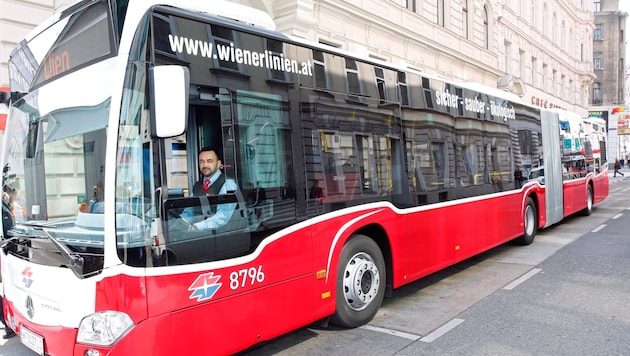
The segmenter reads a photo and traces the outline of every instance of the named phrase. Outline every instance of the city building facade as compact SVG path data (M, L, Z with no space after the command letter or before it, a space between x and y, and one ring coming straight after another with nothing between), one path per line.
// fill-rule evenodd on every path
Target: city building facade
M595 27L593 33L593 67L596 77L591 86L590 106L613 106L624 105L624 87L625 83L624 72L625 62L624 64L625 45L624 32L627 13L619 11L618 0L612 1L594 0L594 21Z
M620 10L619 4L620 0L593 0L594 25L593 40L593 67L596 77L590 87L589 116L603 118L608 123L609 155L609 162L617 158L625 161L630 153L630 114L624 106L626 93L624 93L626 72L625 53L625 27L628 14Z
M541 107L559 107L587 116L589 104L590 87L595 78L593 67L593 0L587 0L294 0L234 0L267 12L274 18L279 32L347 50L363 56L387 61L454 81L478 83L488 87L512 92L520 96L524 102ZM8 84L7 60L12 48L35 26L55 11L68 6L72 1L56 0L33 0L26 1L0 0L0 87Z
M457 81L474 82L490 87L510 91L520 96L524 102L541 107L568 109L586 117L589 103L589 88L595 77L592 62L592 46L593 22L592 1L580 0L458 0L381 0L371 1L353 0L341 1L319 0L283 0L279 1L250 1L252 5L271 14L276 21L278 31L351 51Z

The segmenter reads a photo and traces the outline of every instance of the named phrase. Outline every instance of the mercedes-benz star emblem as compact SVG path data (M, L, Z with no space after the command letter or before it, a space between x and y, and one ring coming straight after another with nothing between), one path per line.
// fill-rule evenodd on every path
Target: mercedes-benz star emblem
M29 296L27 296L26 301L26 308L28 316L32 319L34 315L34 305L31 297Z

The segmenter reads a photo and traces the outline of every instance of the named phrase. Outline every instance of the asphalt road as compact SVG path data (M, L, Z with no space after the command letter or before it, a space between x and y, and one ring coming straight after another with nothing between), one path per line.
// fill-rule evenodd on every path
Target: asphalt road
M630 175L613 177L611 173L611 194L604 202L596 206L590 217L577 216L566 219L561 224L541 231L532 245L523 247L509 243L397 290L384 303L374 320L362 328L346 329L309 327L301 329L245 352L241 356L264 355L510 355L626 355L630 353L630 234ZM18 337L8 340L0 340L0 355L31 356L35 354L22 346Z

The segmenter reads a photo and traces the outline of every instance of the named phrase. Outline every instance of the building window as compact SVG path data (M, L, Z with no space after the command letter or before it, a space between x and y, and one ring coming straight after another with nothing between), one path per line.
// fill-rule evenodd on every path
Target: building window
M602 104L602 101L600 87L600 83L598 82L594 82L592 86L592 103L595 104Z
M561 28L559 36L560 45L566 50L568 44L566 40L567 33L565 21L563 19L561 23Z
M483 45L485 49L489 49L489 23L488 10L487 6L484 6L483 11L483 39L484 43Z
M593 64L594 70L603 70L602 65L602 53L593 53Z
M531 82L532 86L536 87L537 83L536 77L536 73L537 59L534 57L532 57L531 60Z
M445 25L445 11L444 0L437 0L437 24L440 26L444 27Z
M468 0L462 0L462 18L463 24L462 22L463 37L468 39L469 37L469 31L468 27L469 21Z
M314 84L315 88L328 89L328 80L326 71L325 58L324 53L321 51L313 49L312 52L313 60L313 64Z
M416 12L416 0L406 0L406 8L414 12Z
M283 58L284 54L284 44L279 41L271 39L266 39L266 45L268 52L273 54L274 58ZM289 78L288 77L288 73L285 71L277 69L268 69L269 73L268 74L270 79L279 81L288 82Z
M345 67L347 83L347 92L350 94L355 94L362 95L361 84L359 78L359 74L358 67L356 61L348 58L345 58ZM348 95L348 98L355 100L359 100L359 97L356 95Z
M230 29L214 25L210 25L209 28L209 37L213 39L216 48L221 47L225 48L229 48L232 46L238 48L239 43L238 42L234 32ZM231 61L215 58L215 67L238 72L245 72L238 63Z
M506 41L504 43L504 69L505 73L510 74L511 74L510 66L511 54L511 43Z
M600 12L601 10L601 0L593 0L593 12Z
M422 86L425 99L427 108L433 109L434 108L432 94L432 90L430 85L430 81L428 78L422 77Z
M593 39L596 40L602 40L602 24L596 24L595 27L593 34Z
M399 96L399 100L402 106L409 106L409 95L407 83L406 74L405 72L398 72L398 77L397 82L398 80Z
M525 80L526 72L526 58L525 51L521 49L519 49L519 75L521 78L521 79Z
M178 31L173 19L169 17L155 13L154 16L154 23L153 21L154 30L156 34L172 34L175 36L179 35ZM155 40L154 44L156 52L162 55L177 59L183 60L183 56L182 53L174 51L171 46L168 40L166 35L162 36L155 36Z
M547 85L548 81L547 76L548 67L547 64L543 63L542 70L542 81L541 86L544 92L545 91L547 90Z
M558 38L558 25L557 16L555 12L554 11L552 18L552 39L556 44L560 44L560 42Z
M548 16L547 5L548 4L544 3L544 8L542 14L542 19L541 19L543 27L543 34L544 36L548 36L548 21L546 21Z
M385 83L384 69L378 67L374 67L374 71L376 80L376 85L381 105L385 103L387 99Z

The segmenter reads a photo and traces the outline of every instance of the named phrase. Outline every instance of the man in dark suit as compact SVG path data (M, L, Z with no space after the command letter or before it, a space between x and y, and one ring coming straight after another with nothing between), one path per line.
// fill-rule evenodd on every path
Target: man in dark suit
M225 178L225 175L221 173L222 163L221 159L217 149L207 147L201 149L198 156L199 170L201 174L200 180L193 185L193 195L198 196L204 196L223 195L230 191L235 191L239 188L234 180ZM217 205L215 214L203 220L190 225L190 230L202 230L215 229L224 225L228 222L236 206L235 203Z

